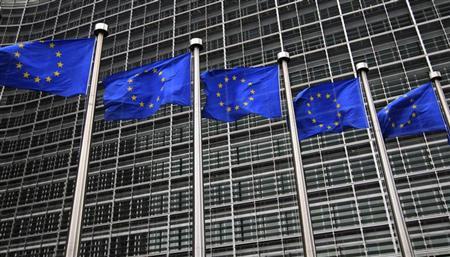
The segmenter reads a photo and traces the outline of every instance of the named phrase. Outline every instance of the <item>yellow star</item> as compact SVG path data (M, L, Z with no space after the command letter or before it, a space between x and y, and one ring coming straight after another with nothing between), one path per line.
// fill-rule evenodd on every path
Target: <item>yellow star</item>
M158 96L156 100L158 103L160 100L160 96Z
M416 117L416 113L414 111L412 114L412 117Z
M312 105L309 103L307 103L307 106L310 107Z
M27 72L23 73L23 75L24 78L29 78L30 76L31 75Z
M244 106L247 106L248 104L248 102L243 102Z
M333 102L337 102L337 101L336 97L333 101Z
M236 105L235 108L235 110L239 110L240 106L239 108L239 105Z
M132 83L134 81L132 79L128 79L127 81L128 83Z
M407 123L410 124L413 122L410 120L408 120Z
M393 123L391 125L394 129L396 125L397 124Z
M227 78L226 76L224 79L225 82L228 82L229 80L228 76Z
M227 112L231 112L231 107L227 107Z
M152 104L153 103L149 104L149 108L153 108L155 106Z
M312 123L316 123L316 119L313 118L312 121Z
M411 107L414 109L418 108L417 107L415 104Z
M19 53L21 52L16 51L15 53L15 57L19 58L21 54Z
M60 69L61 68L63 67L63 63L62 62L58 62L57 65Z
M130 86L127 88L128 92L131 92L133 89L134 88Z
M34 78L34 82L39 83L41 79L40 78L39 76L38 76Z
M153 73L157 73L157 69L155 68L153 68L152 71Z
M247 98L251 101L253 101L255 99L252 97Z
M21 69L23 65L21 63L17 63L16 66L17 69Z
M252 89L250 92L251 94L255 94L255 90Z
M341 117L342 116L340 112L338 112L337 115L339 117Z
M160 76L164 73L161 71L157 74Z
M55 46L55 45L52 41L49 45L50 48L54 48Z
M24 48L24 43L19 43L18 46L20 48Z
M252 86L253 84L254 83L250 82L249 81L248 86Z
M337 122L334 122L334 125L337 126L339 125L339 122L335 121Z
M404 124L400 124L400 128L403 128L404 126Z
M325 126L323 124L319 124L319 127L323 128L321 127Z
M140 107L144 107L144 102L140 102L139 106L140 104Z
M312 113L309 109L307 112L310 116Z
M232 80L236 80L238 78L236 76L232 76Z
M328 93L326 95L327 100L328 99L332 96Z
M224 102L221 101L219 104L220 106L224 106Z
M310 99L310 101L313 101L314 99L315 98L311 96Z
M218 97L222 96L221 95L220 92L217 92L216 95Z
M414 99L410 99L411 104L413 101L414 103Z
M221 84L220 82L218 85L218 88L222 88L223 86L222 82Z
M46 79L47 82L51 82L52 78L51 80L51 77L47 76Z
M330 127L328 124L327 129L331 129L331 125Z
M53 75L57 77L60 76L60 72L56 71L52 74L55 74Z
M131 101L136 101L137 98L136 95L132 95L131 99L133 100Z
M62 55L63 54L59 51L57 51L56 54L57 57L61 57Z
M167 79L163 78L162 77L161 82L165 82L166 80Z
M320 98L321 98L321 93L317 93L317 97Z
M245 83L246 80L244 78L240 80L242 81L240 82Z
M340 104L336 104L336 108L340 108L342 106Z

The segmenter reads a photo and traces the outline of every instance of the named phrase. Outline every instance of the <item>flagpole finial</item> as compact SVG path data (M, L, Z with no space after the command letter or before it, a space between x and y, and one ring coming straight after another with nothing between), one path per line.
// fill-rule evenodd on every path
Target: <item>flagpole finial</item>
M282 51L283 52L279 52L277 55L277 58L279 63L285 60L288 62L290 60L290 56L288 52Z
M108 34L108 25L105 23L98 23L96 24L95 25L94 33L96 36L100 33L104 33L103 34L105 38Z
M369 68L367 63L365 62L359 62L361 63L357 63L356 68L358 72L363 70L367 72L368 70L369 72Z
M441 73L438 71L430 71L429 74L430 79L433 80L440 80L441 78Z
M202 39L198 38L192 38L190 41L190 46L191 50L197 47L200 49L202 49L203 45L202 43Z

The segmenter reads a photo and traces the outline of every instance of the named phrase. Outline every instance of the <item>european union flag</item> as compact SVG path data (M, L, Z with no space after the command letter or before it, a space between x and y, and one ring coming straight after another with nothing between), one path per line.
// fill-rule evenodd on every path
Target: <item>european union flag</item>
M43 41L27 42L0 48L0 85L17 88L43 91L66 97L79 94L86 94L87 83L88 83L95 39L78 39L76 40L61 40Z
M399 97L381 110L377 114L382 132L385 138L392 138L401 136L416 135L425 132L443 132L447 130L435 95L431 83L427 83Z
M302 140L318 134L329 133L339 133L343 131L347 128L367 128L368 126L364 106L361 95L359 78L353 79L334 82L324 83L306 89L300 92L294 99L294 106L299 139Z
M110 76L104 81L105 87L104 97L105 111L105 120L145 119L158 111L161 105L172 103L184 106L189 106L191 102L190 97L190 54L185 54L172 58L159 61L127 71Z
M278 66L273 64L273 66L244 68L240 67L224 70L216 70L204 72L201 76L202 80L206 85L206 93L207 97L203 112L203 116L209 118L227 122L235 121L251 113L258 114L267 118L272 118L281 117L279 89Z

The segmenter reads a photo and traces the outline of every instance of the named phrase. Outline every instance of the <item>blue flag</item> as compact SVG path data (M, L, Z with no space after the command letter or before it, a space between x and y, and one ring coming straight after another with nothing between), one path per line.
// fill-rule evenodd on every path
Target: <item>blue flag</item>
M427 83L401 96L389 104L378 112L378 117L383 136L386 138L392 138L401 136L416 135L425 132L446 132L446 127L435 95L431 83Z
M278 65L271 65L273 66L247 68L243 67L239 67L225 70L216 70L204 72L201 76L202 80L206 85L206 95L207 97L203 112L203 117L228 122L235 121L251 113L258 114L267 118L272 118L281 117L281 112L279 90Z
M176 104L188 107L191 103L190 88L190 54L184 54L173 58L159 61L127 71L110 76L104 81L105 87L104 97L105 111L105 120L112 120L143 119L152 115L158 111L161 105L168 104Z
M86 94L86 90L90 72L91 62L95 40L93 39L78 39L76 40L61 40L45 41L27 42L0 48L0 85L17 88L48 92L57 95L66 97L79 94Z
M339 81L332 83L323 83L313 87L308 88L300 92L294 99L294 105L296 116L297 127L300 141L318 134L329 133L339 133L343 131L347 128L367 128L368 126L364 106L361 95L359 78L354 79Z

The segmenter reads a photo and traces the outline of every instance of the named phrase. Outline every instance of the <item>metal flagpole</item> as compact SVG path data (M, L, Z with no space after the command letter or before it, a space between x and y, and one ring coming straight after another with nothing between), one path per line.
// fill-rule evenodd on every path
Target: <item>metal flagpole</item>
M199 53L202 47L202 40L199 38L194 38L190 40L190 47L194 57L194 110L193 114L194 126L194 223L193 228L194 232L193 243L193 256L198 257L205 257L204 229L204 216L203 193L203 183L202 160L202 148L201 125L201 111L200 106L201 102L200 91L200 66Z
M302 232L304 255L307 257L315 257L316 255L312 225L310 215L307 191L301 156L294 109L289 75L288 70L288 62L290 57L288 52L280 52L277 57L282 69L284 80L289 122L291 139L292 143L294 164L296 177L297 193L297 198L299 207L300 223L302 228Z
M434 83L442 108L444 112L444 116L446 123L448 129L450 129L450 112L449 107L447 103L445 95L442 88L440 80L441 80L441 73L438 71L431 71L429 74L430 78Z
M78 169L75 191L73 200L73 204L68 238L67 245L66 257L78 257L79 250L82 221L87 175L92 129L95 107L96 96L98 79L102 48L104 38L107 34L108 25L104 23L96 23L94 32L96 36L96 48L92 73L90 90L82 140L80 158Z
M361 78L369 109L369 115L371 119L381 161L383 168L384 177L393 214L394 222L395 225L401 252L403 257L411 257L415 256L409 236L405 220L404 219L400 201L397 190L396 190L394 177L390 165L389 160L377 115L377 114L368 82L367 73L369 69L367 63L357 63L356 68Z

